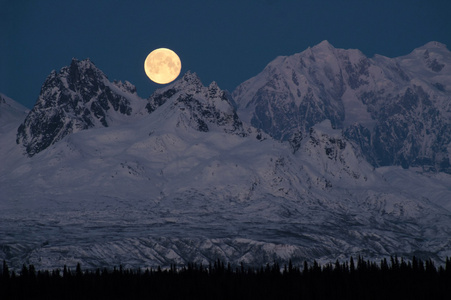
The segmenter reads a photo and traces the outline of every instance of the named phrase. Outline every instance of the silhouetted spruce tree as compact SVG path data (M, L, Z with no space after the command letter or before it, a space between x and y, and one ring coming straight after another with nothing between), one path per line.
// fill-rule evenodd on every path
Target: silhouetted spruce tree
M9 268L5 260L3 260L2 270L2 274L1 274L4 279L9 279L10 277L10 273Z
M27 278L28 278L28 269L25 264L23 264L20 275L22 276L20 277Z
M350 271L351 273L355 272L355 266L354 261L352 255L350 258Z
M447 256L445 263L445 275L449 278L451 278L451 259L448 257Z
M80 263L77 263L75 274L76 277L81 278L83 276L83 272L82 272Z

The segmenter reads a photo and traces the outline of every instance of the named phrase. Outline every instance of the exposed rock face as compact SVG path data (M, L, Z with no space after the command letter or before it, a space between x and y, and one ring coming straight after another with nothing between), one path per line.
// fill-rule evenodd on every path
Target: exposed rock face
M158 90L149 98L146 107L147 112L151 113L164 104L169 101L171 102L171 109L177 111L178 115L177 126L186 125L198 131L208 132L213 124L221 128L226 132L242 135L246 135L243 125L238 116L227 93L219 88L217 84L213 81L208 87L204 87L201 81L195 73L187 72L182 78L166 88Z
M451 90L449 86L451 79L451 53L441 43L433 42L414 50L410 55L391 59L380 55L370 59L357 50L337 49L325 41L301 53L286 57L278 57L259 74L240 85L232 94L237 103L239 116L277 139L291 141L307 134L312 126L326 119L330 120L333 128L342 129L345 135L359 146L366 159L375 166L399 165L405 167L420 166L427 170L451 172L449 147L451 140Z
M117 115L130 116L133 110L131 101L136 98L136 88L128 82L117 82L111 83L103 73L88 59L81 61L73 59L70 66L62 68L60 72L52 71L42 86L40 95L35 105L17 131L17 143L23 145L27 154L32 156L40 152L69 134L97 126L109 127Z

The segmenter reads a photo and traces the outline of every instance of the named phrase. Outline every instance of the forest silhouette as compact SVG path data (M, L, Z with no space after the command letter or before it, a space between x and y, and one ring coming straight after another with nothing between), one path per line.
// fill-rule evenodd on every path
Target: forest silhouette
M167 269L157 268L130 270L122 267L110 269L82 270L80 263L74 270L64 266L63 270L37 271L33 265L23 266L21 272L10 271L5 260L0 275L0 299L7 299L451 299L451 260L447 258L445 264L437 267L430 259L424 261L415 257L410 260L400 259L396 256L376 262L358 257L356 261L351 257L349 261L329 263L322 266L315 261L309 264L305 261L302 266L295 266L290 262L282 266L276 262L257 268L242 264L234 267L219 260L206 265L192 263L179 267L172 265Z

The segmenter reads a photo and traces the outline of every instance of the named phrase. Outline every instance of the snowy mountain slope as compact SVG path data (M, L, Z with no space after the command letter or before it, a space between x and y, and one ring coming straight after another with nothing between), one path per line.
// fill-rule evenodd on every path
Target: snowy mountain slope
M238 113L242 119L280 140L291 140L296 135L306 136L310 127L326 119L331 120L332 126L345 132L348 138L356 142L367 159L375 166L401 165L405 168L412 166L421 166L426 170L451 172L449 156L449 150L451 141L450 106L451 91L448 86L451 81L451 53L443 44L432 42L415 50L409 55L392 59L377 55L370 60L357 50L336 49L326 41L300 53L285 57L278 57L267 66L261 73L238 86L232 94L238 105Z
M62 68L59 72L53 71L47 78L43 85L37 102L17 131L17 142L23 145L27 154L32 156L40 152L69 134L97 126L107 127L115 123L122 122L142 108L145 102L137 96L135 87L128 82L110 82L104 74L88 59L81 61L73 59L70 66Z
M188 136L178 139L170 133L174 128L163 127L162 133L154 132L147 143L130 144L137 136L129 136L135 130L124 131L118 127L89 130L73 134L49 149L33 157L34 167L14 179L32 187L26 191L8 184L12 194L9 201L2 200L2 256L19 268L24 260L39 267L60 267L65 264L73 267L78 261L87 267L109 266L120 264L133 267L163 265L193 261L204 262L218 257L236 263L261 264L273 259L286 260L290 258L299 263L304 259L333 259L359 253L373 258L394 253L409 255L432 255L439 258L449 254L449 213L422 198L416 199L383 182L378 174L365 174L372 169L367 164L358 178L346 166L346 158L356 159L347 143L344 149L336 140L334 152L329 150L331 138L318 128L301 147L308 154L294 157L280 144L267 140L262 142L224 133L219 137L190 129ZM322 172L316 166L321 161L328 172ZM343 162L339 166L331 164L336 159ZM144 140L150 125L141 133ZM59 157L64 150L65 159L58 161ZM73 147L69 151L66 142ZM116 139L103 139L112 136Z
M31 157L22 154L22 145L13 143L10 151L3 156L0 171L0 259L6 259L12 267L19 268L25 263L32 263L38 268L60 268L65 264L73 267L80 261L83 267L109 267L121 264L127 267L142 267L194 261L203 263L218 258L238 264L262 265L275 259L285 263L290 258L297 264L305 259L332 260L360 254L373 258L394 254L409 256L431 257L439 261L450 255L451 214L442 198L451 198L451 176L445 173L431 174L389 167L376 169L366 161L362 151L328 120L313 125L308 131L287 143L281 143L241 121L233 107L231 99L213 83L206 87L194 73L187 73L179 80L157 91L131 115L111 126L96 126L69 134ZM44 109L42 119L53 111ZM420 186L419 182L430 182L435 184Z
M20 123L25 117L29 110L25 107L3 94L0 93L0 129L2 129L2 133L7 132L12 128L16 126L19 121L19 125Z
M350 143L343 146L336 132L325 124L314 129L310 139L305 139L294 158L286 145L227 133L202 132L189 127L156 126L160 119L151 120L152 114L127 128L117 127L92 129L73 134L30 159L33 163L27 171L13 172L8 183L9 201L2 200L2 256L19 268L23 260L41 267L60 267L65 264L72 266L79 262L88 267L108 266L120 264L133 267L163 265L192 261L203 262L219 257L235 264L242 262L258 265L274 259L286 260L290 258L299 263L304 259L332 259L358 253L373 257L395 253L432 255L438 258L448 255L450 226L449 213L422 198L412 198L385 183L379 174L371 173L372 168L353 154ZM172 106L170 101L159 108L163 110ZM349 162L361 164L358 170ZM23 192L22 183L31 187Z
M2 157L1 167L6 170L10 166L14 166L15 163L22 158L21 151L16 146L15 140L16 138L16 131L27 115L30 110L5 95L0 93L0 157Z

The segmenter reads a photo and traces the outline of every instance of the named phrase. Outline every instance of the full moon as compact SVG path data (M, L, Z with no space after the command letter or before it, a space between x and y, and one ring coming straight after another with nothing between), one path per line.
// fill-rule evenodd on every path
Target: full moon
M177 78L180 73L181 69L181 61L177 54L173 51L169 49L165 48L159 48L151 52L147 57L144 63L144 69L148 77L153 81L159 84L166 84L171 82Z

